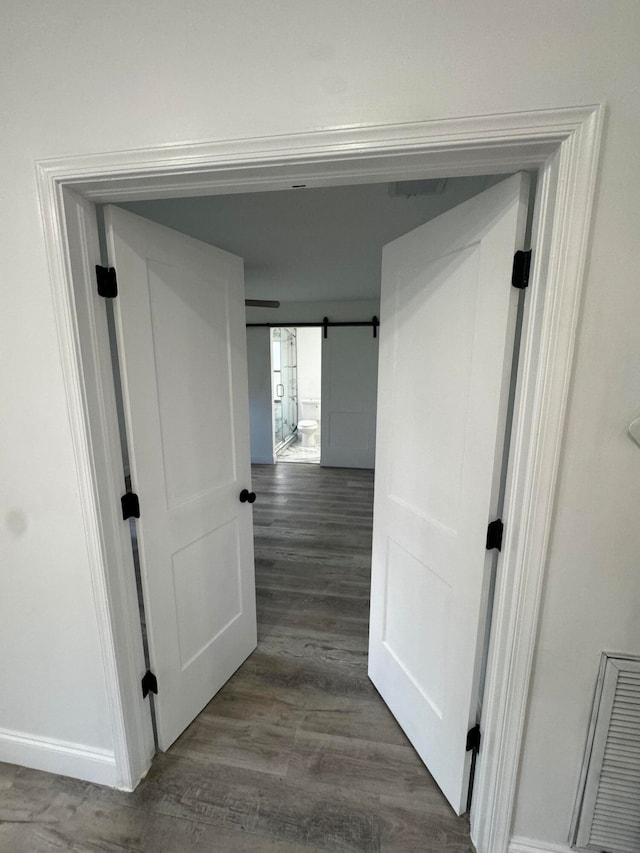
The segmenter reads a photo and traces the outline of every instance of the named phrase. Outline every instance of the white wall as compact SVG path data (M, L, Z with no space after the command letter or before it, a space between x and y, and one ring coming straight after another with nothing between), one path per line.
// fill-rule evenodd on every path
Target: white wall
M36 188L34 160L184 141L254 137L364 124L385 124L607 101L608 110L556 510L519 785L515 833L560 844L566 840L600 649L640 652L640 523L640 451L626 436L626 424L640 413L638 326L640 297L634 248L640 228L640 169L636 152L640 131L640 3L620 0L614 6L601 0L492 0L443 3L438 0L379 0L373 9L367 0L274 2L113 0L109 5L70 0L47 4L5 0L0 40L3 181L0 203L3 295L0 328L2 386L0 510L0 646L3 650L0 728L108 749L112 746L94 604ZM107 61L96 61L96 46L106 47Z
M270 342L270 328L248 328L247 329L247 349L251 458L252 463L274 464L273 442L272 380Z

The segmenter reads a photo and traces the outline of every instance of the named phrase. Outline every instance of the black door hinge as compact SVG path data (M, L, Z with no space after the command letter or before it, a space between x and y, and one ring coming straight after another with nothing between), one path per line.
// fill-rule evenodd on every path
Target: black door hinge
M477 723L473 728L468 731L466 742L466 751L473 751L478 753L480 748L481 736L480 727Z
M496 519L488 524L487 532L486 545L487 550L497 549L499 552L501 549L504 526L501 519Z
M158 693L157 677L148 669L141 681L142 693L144 699L150 693L157 695Z
M531 264L532 250L526 251L516 251L514 257L512 273L512 284L515 288L524 289L528 286Z
M137 494L129 491L121 497L123 521L133 517L138 519L140 516L139 500Z
M99 295L106 298L115 298L118 293L116 273L115 268L96 265L97 290Z

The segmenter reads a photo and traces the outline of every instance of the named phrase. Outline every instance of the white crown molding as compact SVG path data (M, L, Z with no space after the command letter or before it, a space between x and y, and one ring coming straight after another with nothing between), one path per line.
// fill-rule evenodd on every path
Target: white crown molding
M101 202L226 192L243 192L287 188L300 177L309 185L321 186L408 177L413 174L425 177L499 173L538 167L557 146L587 122L599 106L582 106L556 110L544 110L377 126L354 126L289 135L176 144L39 161L38 168L42 175L77 189L86 198Z

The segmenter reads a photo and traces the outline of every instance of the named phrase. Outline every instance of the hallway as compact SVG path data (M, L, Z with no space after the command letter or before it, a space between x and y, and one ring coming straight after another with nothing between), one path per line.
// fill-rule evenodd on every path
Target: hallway
M253 487L259 497L254 507L259 644L251 656L166 754L157 756L148 775L132 795L69 779L0 764L0 850L15 853L40 853L46 851L147 851L151 853L192 853L198 851L268 851L278 853L301 851L387 851L431 853L469 853L468 820L455 816L366 676L373 472L293 464L253 467Z

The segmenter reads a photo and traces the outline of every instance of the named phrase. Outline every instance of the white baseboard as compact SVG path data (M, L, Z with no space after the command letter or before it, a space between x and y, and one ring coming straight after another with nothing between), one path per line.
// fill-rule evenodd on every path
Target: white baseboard
M508 853L576 853L567 845L550 843L522 837L513 837L509 844Z
M81 745L56 739L34 737L20 732L0 728L0 761L67 776L111 787L117 787L116 761L114 753L106 750L91 748Z
M251 464L267 464L271 465L275 464L275 459L273 455L269 457L255 457L251 459Z

